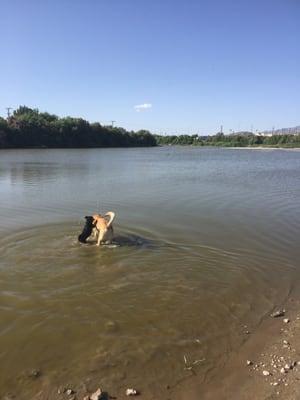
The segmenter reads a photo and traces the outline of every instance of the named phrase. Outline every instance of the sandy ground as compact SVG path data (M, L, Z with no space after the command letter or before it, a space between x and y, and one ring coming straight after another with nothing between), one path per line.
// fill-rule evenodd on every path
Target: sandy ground
M291 296L286 303L278 309L286 309L284 317L273 318L268 315L254 333L249 333L249 337L238 351L232 354L224 367L219 369L210 380L204 384L198 384L194 381L184 385L178 394L169 398L181 400L185 399L194 400L198 399L205 400L254 400L252 399L263 400L279 399L292 400L300 399L300 300Z

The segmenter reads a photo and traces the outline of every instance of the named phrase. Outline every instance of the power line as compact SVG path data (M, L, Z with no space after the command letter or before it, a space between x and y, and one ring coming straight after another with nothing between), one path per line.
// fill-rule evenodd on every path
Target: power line
M12 110L12 107L6 107L7 113L7 118L11 117L10 116L10 110Z

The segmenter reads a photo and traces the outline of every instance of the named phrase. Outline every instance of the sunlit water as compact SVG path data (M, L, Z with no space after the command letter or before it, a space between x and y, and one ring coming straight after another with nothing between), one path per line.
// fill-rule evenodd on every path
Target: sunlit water
M245 339L245 330L252 331L264 315L283 300L299 279L300 177L300 152L279 150L244 150L166 147L146 149L42 150L0 151L0 293L0 395L19 391L18 399L28 399L47 386L72 385L76 388L84 385L91 389L100 386L116 394L131 386L137 387L150 397L163 393L194 374L200 379L207 379L215 367L225 362L229 353ZM84 222L83 217L98 211L104 212L110 210L116 211L115 231L118 247L112 248L78 244L77 239ZM33 369L38 369L43 373L37 380L29 376Z

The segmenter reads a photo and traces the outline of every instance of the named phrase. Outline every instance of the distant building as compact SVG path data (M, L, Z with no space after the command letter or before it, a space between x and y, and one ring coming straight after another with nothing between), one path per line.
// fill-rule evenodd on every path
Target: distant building
M265 132L259 132L258 135L260 136L269 137L273 136L273 132L267 131L263 131Z
M300 126L295 126L297 127L288 128L274 129L271 131L264 131L259 134L263 136L284 135L296 135L300 134Z

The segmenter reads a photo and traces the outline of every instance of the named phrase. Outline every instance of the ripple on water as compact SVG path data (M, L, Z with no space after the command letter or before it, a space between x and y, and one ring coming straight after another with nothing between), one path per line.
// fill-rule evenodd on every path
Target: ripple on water
M53 381L85 378L88 371L94 371L95 378L100 374L108 385L117 385L120 372L142 385L144 376L140 378L140 367L147 371L147 384L154 382L177 382L187 377L182 356L187 355L191 361L206 358L207 362L198 366L203 375L229 352L233 343L240 341L241 325L247 314L247 322L257 323L260 315L272 306L275 296L278 276L285 276L281 265L274 265L271 274L269 266L275 261L271 257L249 256L246 250L233 251L220 249L193 242L189 243L157 237L153 231L131 229L120 229L116 237L118 247L110 248L79 244L74 233L80 231L79 226L73 223L47 225L14 232L0 239L3 255L0 262L1 272L0 287L2 294L0 332L1 342L8 351L0 354L0 361L7 366L3 378L4 387L8 386L11 375L21 374L23 370L37 366L42 367ZM290 282L283 279L280 284L282 291L288 291ZM31 345L27 345L25 339L30 337Z

